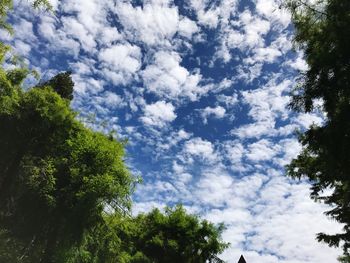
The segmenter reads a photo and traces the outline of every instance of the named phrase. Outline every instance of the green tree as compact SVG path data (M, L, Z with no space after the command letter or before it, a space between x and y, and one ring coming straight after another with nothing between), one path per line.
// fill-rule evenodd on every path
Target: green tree
M303 50L309 68L300 78L300 84L295 88L291 105L293 109L303 112L310 112L315 109L315 102L320 100L323 104L322 109L326 115L324 124L318 126L314 125L302 134L299 139L303 147L302 152L290 164L287 168L289 175L297 178L306 177L312 181L311 197L316 200L325 202L333 208L325 213L340 223L344 224L344 232L332 235L322 233L318 234L317 239L325 242L332 246L343 246L345 257L349 255L350 241L350 48L350 1L336 0L320 0L311 5L299 0L288 1L287 6L291 11L295 29L295 42L297 47ZM327 189L332 192L327 195L323 192Z
M11 238L11 243L20 245L32 262L55 262L55 255L79 242L85 230L90 228L103 221L102 214L105 205L115 203L126 208L130 207L130 196L133 179L123 162L124 150L124 145L111 137L87 128L75 118L75 112L70 109L68 100L62 98L49 86L23 91L20 85L27 71L18 69L7 72L0 70L0 225L3 238Z
M229 245L221 240L221 234L224 229L223 225L216 226L205 220L200 220L197 216L188 214L181 205L174 208L166 208L165 213L161 213L157 208L147 214L140 214L134 220L136 227L135 235L131 237L131 242L134 244L136 252L140 252L153 262L165 262L169 263L174 262L186 262L190 263L211 262Z
M73 98L74 84L71 78L71 73L70 71L68 72L63 72L58 74L52 78L48 81L40 85L40 87L42 87L49 86L63 98L69 100L70 102Z
M146 214L141 214L135 217L126 217L119 214L111 214L105 216L105 224L100 225L92 231L86 234L83 245L73 250L70 263L82 262L111 263L148 263L179 263L177 262L190 263L219 262L218 256L229 245L221 240L221 234L224 228L222 224L216 226L194 215L187 214L182 206L177 206L173 208L166 208L164 214L157 208Z

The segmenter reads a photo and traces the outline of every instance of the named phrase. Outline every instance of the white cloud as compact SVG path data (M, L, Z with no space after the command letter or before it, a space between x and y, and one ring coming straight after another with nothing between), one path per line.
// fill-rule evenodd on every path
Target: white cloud
M141 65L140 61L141 57L140 47L128 44L123 45L119 44L102 50L100 51L99 58L103 64L104 63L110 68L114 70L123 70L127 72L135 73L139 69Z
M240 137L255 137L259 138L263 135L267 135L270 133L275 136L275 132L274 130L276 121L278 118L285 119L288 115L288 111L286 107L290 101L290 97L286 93L291 85L291 81L285 80L279 83L274 78L266 84L264 87L249 91L242 92L244 102L248 104L250 108L248 115L253 119L254 123L247 124L232 130L231 133Z
M295 119L294 117L294 121L299 124L302 128L306 129L310 127L312 125L320 125L323 123L324 119L319 114L311 113L300 113Z
M260 137L269 133L272 132L275 127L275 123L276 122L267 120L268 121L262 121L249 124L236 128L231 131L231 134L238 136L240 138L260 138Z
M146 105L144 109L144 116L140 117L140 120L146 125L161 127L163 127L168 123L172 121L176 118L175 109L175 108L171 103L167 103L164 101L159 101L153 104L147 105Z
M277 156L280 147L265 139L261 140L251 144L248 146L248 150L246 154L246 157L250 160L255 162L262 161L272 161L272 159L276 154Z
M102 96L97 97L96 100L101 106L101 103L105 107L109 109L116 109L125 106L125 104L122 98L118 95L113 92L109 91L105 91L102 95Z
M132 80L135 73L140 69L141 65L141 57L142 55L139 47L129 44L118 44L101 50L98 57L104 67L103 71L105 76L111 80L115 84L122 84L126 85Z
M16 33L17 38L27 42L35 43L37 41L37 37L35 35L33 31L33 24L29 21L25 19L20 19L19 22L14 25L13 28Z
M270 22L267 20L262 19L255 16L253 16L251 12L246 10L240 15L240 19L239 21L243 27L244 29L245 34L244 45L246 45L249 47L262 46L264 43L264 39L261 37L264 35L270 30Z
M282 158L277 158L279 159L273 161L279 165L284 166L290 163L292 159L296 157L300 152L301 150L301 146L295 137L292 139L285 139L280 141L279 145L281 146L281 150L283 155Z
M175 99L182 97L188 98L191 100L195 100L202 94L206 92L205 88L199 86L199 83L202 77L200 74L196 73L191 74L188 70L180 65L181 59L180 54L173 52L168 52L160 51L155 54L153 63L149 64L142 73L143 80L147 90L162 98Z
M279 7L280 3L279 1L273 0L257 0L256 3L256 8L258 13L264 16L270 20L275 23L278 23L282 29L286 28L289 24L291 19L288 11L284 9Z
M72 14L76 14L77 23L82 24L86 31L90 34L97 40L97 35L101 32L102 28L107 24L107 1L92 0L88 1L80 0L65 0L61 4L61 8L66 12ZM81 35L83 37L87 37L82 35Z
M185 17L179 22L179 26L178 30L180 34L180 35L184 36L188 38L190 38L196 33L200 30L199 29L196 23L193 21Z
M162 43L167 44L166 42L176 34L179 16L176 8L172 8L165 6L148 4L146 3L144 7L134 7L129 3L118 2L116 5L115 11L125 29L127 34L129 34L137 40L141 41L149 45L158 45Z
M59 51L64 51L74 56L75 57L77 57L80 51L80 46L79 42L73 39L69 38L65 32L61 30L58 29L57 22L53 17L47 16L43 16L42 18L41 16L41 21L38 26L38 30L41 35L42 36L50 43L52 50Z
M224 103L226 107L228 107L230 108L238 104L239 101L238 98L237 94L232 94L234 95L229 96L222 94L221 94L217 96L217 100L220 102Z
M231 0L221 1L220 4L210 6L211 1L205 0L191 0L189 3L191 8L196 12L198 21L202 25L211 28L217 27L220 23L224 24L229 23L229 19L231 15L235 13L238 1L236 0Z
M253 62L264 62L271 63L275 61L276 59L277 58L283 54L277 49L272 47L265 47L263 48L257 48L255 51L255 55L253 59L252 57Z
M215 107L207 107L204 109L200 110L200 113L202 117L205 124L207 123L207 118L211 116L215 118L220 119L224 118L226 111L223 107L219 106Z
M238 72L239 76L238 77L243 80L247 83L251 83L252 82L261 75L263 64L264 63L255 63L255 62L254 58L253 60L249 62L253 64L243 64L238 67Z
M15 40L14 45L14 47L17 53L23 56L29 56L29 54L31 50L31 46L23 41L19 40Z
M198 32L198 28L195 22L185 17L183 18L179 15L177 7L170 7L169 1L152 1L144 4L143 7L133 7L130 3L118 2L115 7L115 12L120 20L124 28L124 33L135 40L154 47L165 46L170 47L172 39L177 32L184 37L191 38L194 33Z
M302 71L302 72L307 70L308 68L308 66L306 62L301 56L300 54L294 61L291 61L287 62L287 66L288 65L293 68L297 70Z
M217 156L214 150L214 146L213 145L210 141L204 140L201 138L197 137L189 140L185 142L184 147L184 152L186 155L198 157L203 159L206 160L212 161L217 159Z
M198 181L195 185L194 195L201 203L205 205L205 204L209 205L213 207L220 207L225 205L228 196L230 196L233 190L232 186L233 182L232 177L227 174L223 171L216 171L214 168L214 171L207 171L200 177Z
M96 43L93 36L87 31L83 24L79 23L75 18L69 17L63 17L61 20L63 24L63 29L68 37L70 37L79 41L83 49L88 52L95 52Z
M242 144L238 141L234 141L231 143L226 145L227 155L226 157L233 163L240 162L243 156L244 150L244 148Z
M81 98L77 98L80 100L84 100L84 97L89 95L96 94L102 91L103 91L105 82L104 80L93 78L95 77L83 77L77 74L73 74L72 77L75 84L74 89Z

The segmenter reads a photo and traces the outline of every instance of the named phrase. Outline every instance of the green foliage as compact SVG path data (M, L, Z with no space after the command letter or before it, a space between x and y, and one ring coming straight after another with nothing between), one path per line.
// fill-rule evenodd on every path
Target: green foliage
M188 215L180 205L172 209L168 207L163 215L157 208L148 214L141 214L135 218L135 222L138 227L136 231L137 236L135 236L133 241L137 251L141 251L145 255L153 262L194 262L212 262L213 259L226 248L229 247L227 243L222 242L220 238L221 234L224 229L223 225L215 226L211 223L205 220L200 220L196 215Z
M145 263L150 262L169 263L176 262L193 263L216 262L217 255L229 246L221 240L221 234L223 230L223 225L215 226L205 220L200 220L197 216L188 214L180 205L174 208L166 208L165 214L156 209L147 214L141 214L135 217L125 217L118 214L105 215L105 224L86 234L84 240L83 245L74 251L71 263L82 262L93 262L100 263L104 262L117 263L133 263L140 262Z
M73 92L74 84L71 78L71 72L64 72L58 74L48 81L40 85L40 87L50 86L55 91L59 94L62 98L67 99L70 101L73 99Z
M343 246L345 255L348 255L350 247L350 123L350 48L350 1L336 0L326 0L318 1L313 5L308 5L301 1L294 0L287 3L292 13L296 31L295 39L296 45L304 51L309 68L300 78L300 84L294 91L291 105L293 109L304 112L311 112L315 107L315 101L320 99L323 103L323 110L326 114L326 121L320 126L311 126L299 139L303 146L303 150L297 158L292 161L288 168L288 174L295 178L308 177L312 182L312 198L322 201L332 206L332 210L325 213L344 225L344 233L329 235L322 233L318 234L318 240L326 242L331 246ZM331 195L325 196L323 192L327 189L331 189Z
M51 87L35 88L25 92L19 86L25 75L24 71L17 70L9 72L0 71L0 210L0 220L1 230L24 248L28 244L33 243L28 254L37 262L50 262L54 260L55 254L79 242L85 230L90 228L103 221L102 214L105 205L115 203L126 208L130 206L130 193L133 180L126 168L122 159L124 154L123 143L116 141L111 137L86 128L75 118L75 114L69 107L69 102L58 95Z
M340 262L345 263L349 263L350 261L350 255L345 255L338 258L339 263Z
M13 6L13 1L11 0L0 0L0 29L4 29L10 33L12 33L12 29L10 25L8 24L6 20L7 20L7 15L10 10L12 10Z

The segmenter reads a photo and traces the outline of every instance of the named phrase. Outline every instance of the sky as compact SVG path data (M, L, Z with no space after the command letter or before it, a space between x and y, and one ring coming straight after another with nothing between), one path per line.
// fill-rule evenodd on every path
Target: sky
M43 80L48 79L59 72L71 70L75 85L73 106L89 126L106 131L116 131L118 139L128 139L126 161L133 174L142 178L144 183L138 185L133 196L133 213L146 212L153 208L182 203L188 211L216 223L224 222L227 228L223 234L224 240L232 244L220 257L228 262L236 263L242 253L248 262L271 263L335 262L341 251L317 242L314 235L319 232L335 233L342 227L322 214L329 208L322 204L313 202L309 197L309 183L305 180L298 181L286 177L284 168L301 149L295 134L296 130L304 130L312 124L321 124L323 120L322 112L307 114L292 112L288 107L290 90L296 85L299 74L307 69L302 52L293 49L293 28L289 14L274 0L64 0L51 0L55 11L51 13L41 10L33 11L26 0L15 0L14 12L10 19L16 33L12 36L0 31L0 39L12 44L16 53L41 74ZM34 78L26 80L28 85L36 84Z

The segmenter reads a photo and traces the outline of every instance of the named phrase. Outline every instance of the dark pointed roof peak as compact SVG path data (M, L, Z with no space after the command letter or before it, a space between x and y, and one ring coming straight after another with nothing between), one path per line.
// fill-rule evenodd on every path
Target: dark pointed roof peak
M244 258L242 254L238 262L239 263L246 263L245 259Z

